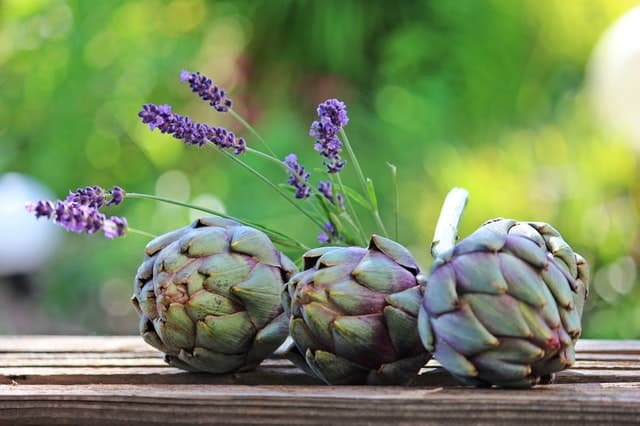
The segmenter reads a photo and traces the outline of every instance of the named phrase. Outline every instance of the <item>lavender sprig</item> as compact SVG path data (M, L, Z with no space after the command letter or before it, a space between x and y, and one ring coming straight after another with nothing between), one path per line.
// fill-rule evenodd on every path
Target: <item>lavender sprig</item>
M149 104L145 104L138 115L141 119L143 123L148 125L151 130L159 129L161 133L170 134L175 138L182 141L187 145L196 145L201 147L209 142L222 149L228 149L232 151L234 155L239 155L245 152L247 147L246 142L243 137L238 137L232 132L223 128L195 122L188 117L173 113L170 105L165 104L161 105Z
M99 186L88 186L69 193L65 200L59 200L55 201L43 200L27 203L25 207L28 212L32 213L38 218L44 217L50 219L68 231L80 233L93 234L101 230L107 238L111 239L131 233L142 235L149 238L154 238L158 236L130 227L124 217L112 216L108 218L98 210L101 206L120 205L125 198L133 198L153 200L189 208L213 215L230 219L261 230L267 234L275 242L283 246L294 247L306 251L310 248L296 240L282 233L273 230L256 223L241 219L210 209L160 196L147 194L125 192L121 187L115 186L107 191Z
M310 173L306 172L305 168L298 163L297 156L293 153L285 156L284 163L288 169L287 171L289 175L288 183L296 189L295 197L299 199L307 199L311 194L311 188L308 184Z
M342 210L344 210L344 199L341 193L337 193L334 199L333 186L331 182L327 181L320 181L318 185L318 192L324 196L331 204L336 205ZM337 204L335 203L337 199Z
M219 151L253 174L268 185L297 209L320 227L322 226L322 221L314 217L301 207L280 188L255 169L237 157L248 150L245 138L236 138L234 134L228 130L194 122L189 118L172 112L170 105L145 104L138 114L144 124L148 125L151 130L158 128L162 133L171 134L175 138L181 140L186 144L191 145L203 146L210 142L216 147L223 148ZM274 157L273 160L283 164ZM232 152L224 149L231 148ZM260 152L255 150L251 152Z
M35 214L36 218L44 217L50 219L65 229L72 232L92 234L102 230L106 238L112 239L116 237L125 235L127 228L127 220L123 217L112 216L108 218L98 210L104 205L106 197L104 189L98 186L84 187L70 193L65 200L50 201L46 200L40 200L34 203L27 203L26 208L28 212ZM111 198L109 204L119 204L124 196L124 191L118 187L114 187L109 192Z
M218 112L228 112L232 105L232 100L227 97L225 90L214 84L212 80L199 72L194 73L184 70L180 73L180 80L188 83L192 91L198 95L202 99L206 101Z
M240 115L232 109L232 101L227 95L225 90L214 84L212 79L199 72L193 73L189 71L183 70L180 75L180 82L188 82L192 91L198 95L202 99L208 102L216 111L221 112L228 113L239 122L254 135L273 157L277 157L271 149L266 142L250 124Z
M107 203L107 206L115 205L114 206L121 204L124 199L126 193L125 192L122 188L118 186L115 186L109 190L109 195L111 196L111 200Z
M326 222L323 226L324 230L319 233L317 239L319 243L324 244L328 244L340 241L343 241L343 238L339 236L339 235L335 228L331 222Z
M319 120L312 123L309 133L310 136L316 138L314 149L329 161L323 162L329 173L338 173L344 166L347 162L341 159L342 144L337 134L349 121L344 103L336 99L329 99L320 104L317 109Z
M93 208L97 209L103 206L105 201L105 193L104 189L98 186L87 186L83 188L79 188L74 192L70 192L65 201L68 202L73 202Z

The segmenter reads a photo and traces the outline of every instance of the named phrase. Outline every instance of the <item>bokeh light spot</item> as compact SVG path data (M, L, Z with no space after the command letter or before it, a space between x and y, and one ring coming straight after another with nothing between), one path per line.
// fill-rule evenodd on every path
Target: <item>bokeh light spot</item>
M190 196L190 185L188 176L184 172L177 170L169 170L158 177L155 187L156 194L165 197L181 201L187 201Z
M200 194L192 200L191 204L198 206L210 209L219 213L226 214L226 209L224 203L219 198L212 194ZM191 220L195 220L199 218L207 215L208 214L201 211L195 210L189 210L189 216Z

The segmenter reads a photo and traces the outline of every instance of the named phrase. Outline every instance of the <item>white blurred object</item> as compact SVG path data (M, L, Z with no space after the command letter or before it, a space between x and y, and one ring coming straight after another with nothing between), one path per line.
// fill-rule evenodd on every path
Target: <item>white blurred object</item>
M597 112L605 122L628 139L640 151L640 5L629 11L615 22L600 39L593 53L588 70L588 90Z
M61 232L57 227L44 218L37 220L33 214L28 213L25 209L26 202L42 199L53 199L46 187L33 178L16 173L0 174L0 275L27 274L38 270L54 252L60 240Z

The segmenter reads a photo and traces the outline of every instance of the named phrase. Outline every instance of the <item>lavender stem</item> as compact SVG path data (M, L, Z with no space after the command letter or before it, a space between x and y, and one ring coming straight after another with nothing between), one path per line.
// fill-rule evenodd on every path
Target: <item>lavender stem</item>
M305 210L297 203L293 200L280 188L259 172L232 154L227 152L223 150L218 150L233 161L237 163L264 182L273 189L295 208L317 225L322 229L323 227L323 223L319 221L310 214Z
M295 247L305 251L309 251L309 247L287 235L272 230L258 224L231 216L225 214L214 210L160 196L148 194L127 192L127 198L133 198L153 200L188 208L224 218L233 220L248 226L256 228L271 236L275 236L288 241Z
M368 188L365 177L363 173L362 169L352 148L346 133L341 127L340 134L344 141L344 145L351 160L352 161L357 174L364 192L366 195L369 201L374 219L385 237L389 235L384 224L382 221L377 208L374 204L369 194Z
M353 220L355 221L355 228L359 235L363 241L363 246L366 246L367 240L367 236L360 222L353 206L351 202L350 197L346 196L346 201L348 209L350 210L353 216ZM343 194L346 194L345 188L339 173L335 173L336 178Z
M145 231L144 231L128 226L127 229L127 234L131 233L147 237L151 239L153 239L157 237L157 235L152 234Z
M393 187L394 209L394 238L397 242L399 238L399 211L400 207L398 186L397 171L397 167L393 164L387 163L391 170Z
M277 157L273 150L269 146L266 142L254 128L240 115L232 108L227 112L241 124L258 139L261 144L266 148L273 158ZM258 152L260 151L255 151Z

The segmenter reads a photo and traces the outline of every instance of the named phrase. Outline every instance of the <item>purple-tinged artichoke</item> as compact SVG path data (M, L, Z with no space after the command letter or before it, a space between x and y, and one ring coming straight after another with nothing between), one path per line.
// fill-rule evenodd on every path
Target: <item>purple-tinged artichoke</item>
M424 345L447 370L466 384L509 387L528 387L540 382L548 381L554 373L570 366L575 361L574 346L581 332L581 317L589 283L589 269L585 260L571 249L554 228L544 223L497 219L485 224L472 234L436 259L427 280L420 279L423 286L424 295L419 314L419 333Z
M146 256L136 275L132 301L140 316L140 333L147 343L165 353L165 359L170 365L187 370L223 373L253 369L283 343L288 333L288 321L280 304L283 286L296 268L289 259L278 251L264 233L230 220L212 217L200 219L188 226L156 238L146 246Z
M283 295L283 305L290 316L290 334L312 373L328 384L408 384L431 357L421 345L417 330L417 315L421 298L420 290L416 277L420 271L414 259L406 248L388 239L374 235L368 248L354 247L324 247L311 250L304 255L304 271L292 276Z

